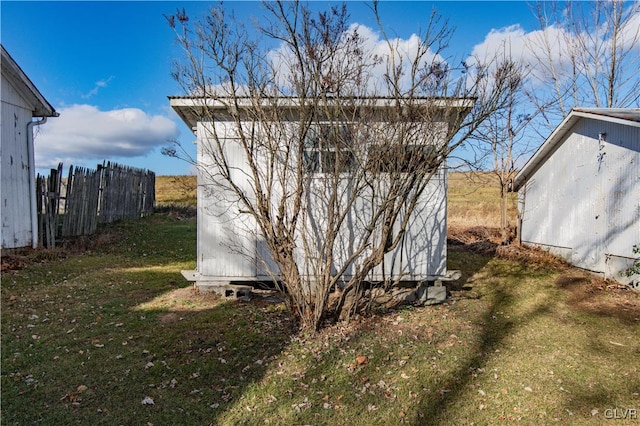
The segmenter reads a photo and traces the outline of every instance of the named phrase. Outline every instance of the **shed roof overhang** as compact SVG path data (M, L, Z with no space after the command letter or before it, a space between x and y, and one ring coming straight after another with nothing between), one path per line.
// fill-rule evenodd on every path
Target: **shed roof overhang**
M587 118L609 122L617 123L636 127L640 127L640 109L618 108L573 108L569 114L556 128L518 173L514 179L514 183L513 187L515 191L519 190L543 163L548 159L555 149L557 145L561 142L577 122L583 118Z
M170 105L188 127L194 130L198 122L204 117L215 116L216 112L224 113L236 108L248 110L256 106L256 100L249 97L227 98L209 98L186 96L169 96ZM464 117L474 106L476 99L472 98L412 98L405 106L436 108L443 112L454 112L459 117ZM377 110L389 109L397 105L398 98L374 98L360 99L343 97L328 100L335 103L346 102L355 107ZM294 111L301 107L300 99L292 97L283 97L279 98L265 98L260 101L260 107L269 108L282 108Z
M24 72L9 54L3 46L1 46L1 70L2 76L12 82L15 88L28 103L33 106L32 113L33 117L57 117L59 115L48 101L44 97Z

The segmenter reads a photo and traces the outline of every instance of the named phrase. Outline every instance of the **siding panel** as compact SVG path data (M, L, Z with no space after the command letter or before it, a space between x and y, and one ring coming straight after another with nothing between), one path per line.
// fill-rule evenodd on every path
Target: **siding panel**
M31 218L29 167L29 158L27 146L27 125L31 120L31 111L24 108L24 102L12 86L3 77L2 82L2 138L0 155L1 159L2 200L1 204L2 214L2 248L12 248L30 246L32 241Z
M208 142L203 136L211 133L204 127L211 124L198 123L198 163L200 167L198 178L198 250L197 269L202 281L225 281L231 278L238 279L264 278L269 273L263 269L265 262L274 274L279 275L258 234L256 225L249 215L241 213L233 194L226 193L213 183L216 179L207 172L213 169L207 166L211 161L206 148ZM420 280L433 279L446 273L446 171L443 167L430 183L421 202L414 213L402 245L386 256L384 266L376 269L369 279L378 281L386 277L401 277L405 280ZM335 262L337 271L352 252L349 247L354 245L354 236L360 235L371 214L364 200L357 202L342 229L336 245ZM323 179L313 179L309 189L309 196L303 220L307 222L308 242L314 240L312 232L317 232L316 240L320 245L324 233L322 206L327 193L322 186ZM227 134L225 142L233 160L231 167L238 177L243 176L247 168L242 162L243 154L233 142L233 136L223 123L215 123L219 135ZM248 194L252 194L251 184L248 179L240 184ZM349 278L354 271L346 271L345 278ZM299 248L305 244L302 239L297 242ZM275 193L282 192L282 188L274 188ZM305 265L304 259L300 258L299 265ZM304 275L313 272L301 270ZM303 256L301 251L296 255Z
M522 242L541 246L564 257L574 265L593 271L603 273L610 278L621 279L620 272L631 264L633 245L640 243L640 128L601 120L582 118L572 128L521 189L519 194L522 217Z

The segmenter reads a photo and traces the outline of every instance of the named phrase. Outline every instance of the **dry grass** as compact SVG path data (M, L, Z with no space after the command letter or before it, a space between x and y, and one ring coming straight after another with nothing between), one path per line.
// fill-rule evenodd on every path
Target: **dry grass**
M450 226L462 228L468 228L480 226L489 227L499 227L500 221L500 201L499 188L496 176L490 173L471 173L453 172L448 174L448 214L447 219ZM513 193L510 198L509 215L510 226L516 226L516 208L517 194Z
M156 204L159 206L196 206L196 175L184 175L182 176L156 176Z

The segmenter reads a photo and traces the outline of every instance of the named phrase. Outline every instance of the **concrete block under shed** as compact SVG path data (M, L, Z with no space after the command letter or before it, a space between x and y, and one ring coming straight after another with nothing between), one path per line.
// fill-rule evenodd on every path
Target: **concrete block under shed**
M417 300L421 303L425 305L431 305L443 303L447 297L447 288L442 285L437 285L435 286L421 286L416 290Z
M196 282L195 286L200 292L207 293L215 292L225 298L240 299L246 301L250 300L253 287L248 285L234 285L227 282Z

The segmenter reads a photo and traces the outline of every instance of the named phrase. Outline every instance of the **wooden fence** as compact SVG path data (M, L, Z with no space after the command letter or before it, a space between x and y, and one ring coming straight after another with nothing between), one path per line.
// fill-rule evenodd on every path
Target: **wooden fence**
M39 239L45 247L54 247L56 239L92 234L96 229L98 223L110 223L118 220L139 218L153 213L155 202L155 175L152 171L119 165L116 163L106 162L94 169L70 166L67 180L62 179L62 163L55 169L51 169L49 177L37 175L37 193L39 217Z

